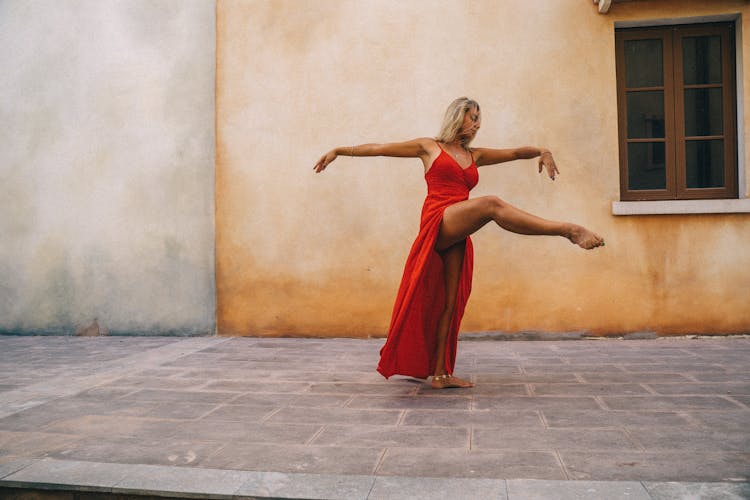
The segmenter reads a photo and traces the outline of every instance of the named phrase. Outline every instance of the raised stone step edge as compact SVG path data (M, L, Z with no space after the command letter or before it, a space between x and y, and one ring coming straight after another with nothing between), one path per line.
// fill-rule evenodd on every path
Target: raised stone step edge
M419 499L491 498L505 500L561 499L580 500L595 499L662 500L688 498L738 500L750 498L750 482L726 482L706 483L634 481L574 481L519 479L447 478L389 476L343 475L227 470L151 465L69 461L46 459L21 459L0 464L0 488L25 490L72 491L116 494L120 495L223 499L249 498L266 499L382 499L410 498Z
M700 333L685 335L662 335L651 331L633 332L622 334L611 334L593 335L589 332L584 331L564 332L555 332L527 331L517 332L488 331L484 332L466 332L460 334L460 341L554 341L577 340L662 340L688 339L743 338L750 338L750 333L725 334L721 333Z

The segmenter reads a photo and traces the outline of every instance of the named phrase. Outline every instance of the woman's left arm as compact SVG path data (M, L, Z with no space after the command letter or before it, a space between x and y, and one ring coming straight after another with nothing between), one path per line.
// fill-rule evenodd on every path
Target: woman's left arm
M530 147L519 147L521 148L505 149L475 148L473 149L475 161L477 166L490 165L522 159L531 159L539 156L538 167L540 174L544 168L552 181L559 172L557 167L550 151L544 148Z

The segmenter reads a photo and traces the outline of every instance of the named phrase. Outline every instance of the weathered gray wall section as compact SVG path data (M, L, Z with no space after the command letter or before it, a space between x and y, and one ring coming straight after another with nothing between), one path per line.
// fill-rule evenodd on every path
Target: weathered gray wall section
M0 13L0 333L70 333L98 318L99 325L113 333L170 334L203 334L215 331L214 242L214 160L215 4L213 0L46 0L1 0Z

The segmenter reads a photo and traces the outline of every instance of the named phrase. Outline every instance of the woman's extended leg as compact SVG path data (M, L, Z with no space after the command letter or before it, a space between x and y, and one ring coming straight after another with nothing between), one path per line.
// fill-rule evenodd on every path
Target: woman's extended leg
M435 371L431 385L435 388L460 387L473 387L472 383L458 378L446 373L445 361L448 332L453 316L459 282L465 251L465 241L461 241L440 253L443 263L445 294L445 306L438 323L435 355L436 363Z
M515 233L531 235L550 235L563 236L585 249L590 249L603 245L605 240L584 227L570 223L550 221L533 215L523 211L494 196L486 196L456 203L445 209L435 248L439 251L445 250L475 232L492 220L505 229Z

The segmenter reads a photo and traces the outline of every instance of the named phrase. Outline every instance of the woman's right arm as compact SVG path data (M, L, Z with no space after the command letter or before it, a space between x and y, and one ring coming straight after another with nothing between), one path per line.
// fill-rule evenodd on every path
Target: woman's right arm
M419 138L412 140L403 142L378 144L377 143L365 144L355 146L339 147L332 149L320 158L313 168L317 173L321 172L333 161L340 155L351 156L377 156L400 157L417 157L422 158L429 155L428 150L435 139L427 138Z

